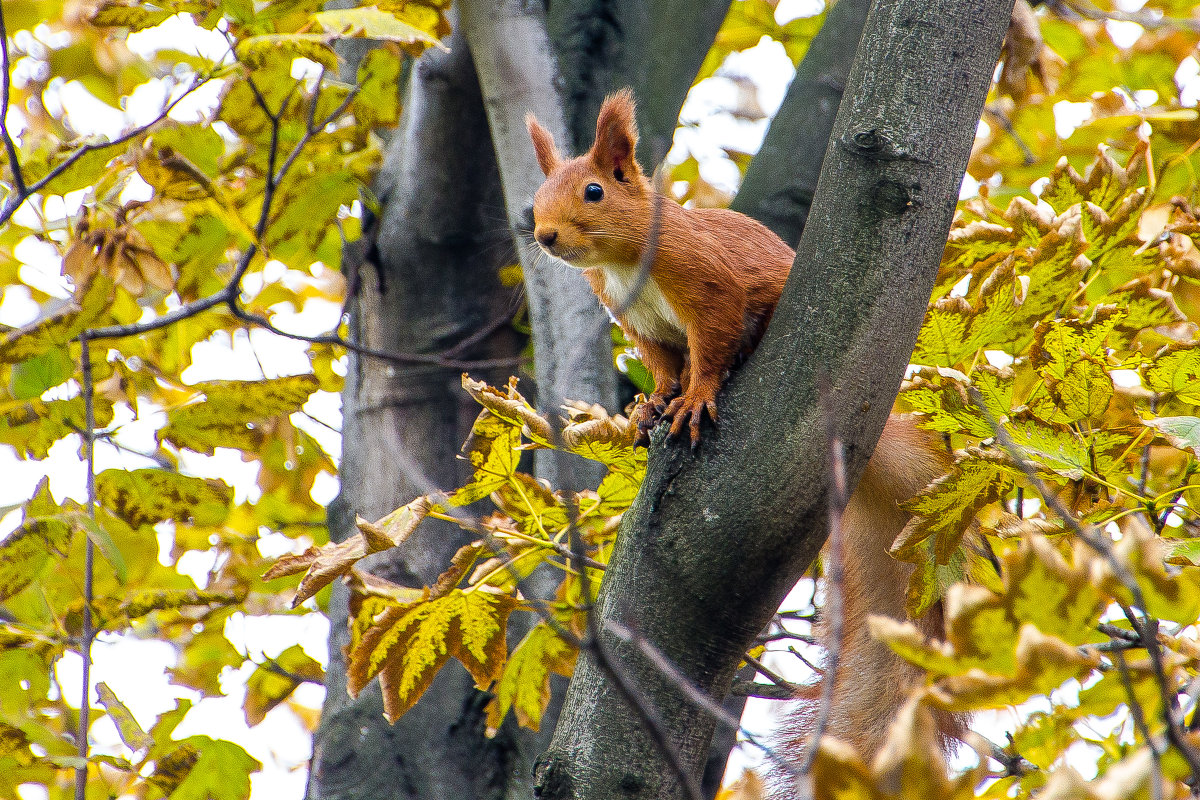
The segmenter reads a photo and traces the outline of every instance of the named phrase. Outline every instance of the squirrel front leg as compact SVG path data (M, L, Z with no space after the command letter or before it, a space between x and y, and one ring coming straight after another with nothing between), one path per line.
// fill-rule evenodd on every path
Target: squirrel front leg
M682 394L671 401L662 415L672 418L670 436L677 436L686 424L689 428L692 447L696 448L700 439L701 418L705 410L715 425L717 418L716 396L724 376L731 367L741 341L741 327L745 304L738 305L735 301L724 306L723 310L705 309L694 319L686 322L688 346L687 380Z
M668 404L680 391L680 379L684 364L683 354L656 341L642 337L628 329L626 336L636 347L643 363L655 381L655 389L651 394L635 411L631 421L636 424L638 432L638 442L644 444L649 442L649 432L662 416Z

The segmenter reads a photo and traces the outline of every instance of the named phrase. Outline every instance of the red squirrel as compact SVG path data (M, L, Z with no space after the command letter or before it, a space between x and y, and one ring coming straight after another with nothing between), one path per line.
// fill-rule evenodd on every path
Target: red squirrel
M531 114L525 118L539 164L547 179L533 198L534 236L544 252L582 271L602 303L612 312L655 380L655 390L632 414L643 437L659 419L671 419L670 435L677 436L688 425L693 446L699 441L702 414L717 418L716 394L737 356L754 350L769 322L793 263L794 251L764 225L737 212L721 209L687 209L657 193L634 157L638 138L632 93L625 89L606 98L599 113L594 144L583 156L562 159L551 136ZM888 724L921 674L869 635L866 616L878 613L905 620L905 592L913 566L889 557L887 550L910 517L898 506L948 470L949 456L934 437L917 427L912 417L892 415L843 516L845 582L843 589L844 632L828 734L845 739L868 758L882 746ZM940 607L915 622L928 635L942 635ZM657 216L657 237L647 276L639 273ZM811 712L795 722L796 735L804 738ZM953 722L942 727L952 733Z

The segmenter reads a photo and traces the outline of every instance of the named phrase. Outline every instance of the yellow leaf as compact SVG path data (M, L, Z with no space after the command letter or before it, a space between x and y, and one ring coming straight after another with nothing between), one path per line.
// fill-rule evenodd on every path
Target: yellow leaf
M321 65L334 72L338 65L338 58L329 43L332 37L327 34L290 33L286 34L267 34L247 37L237 43L238 59L252 68L261 66L278 57L280 53L294 57L304 57Z
M348 687L352 695L359 693L374 676L379 674L386 716L393 722L416 702L449 657L454 656L465 666L480 688L488 687L503 667L506 650L505 637L507 618L517 601L509 596L454 590L445 596L408 606L393 606L386 609L348 654Z
M487 725L489 735L494 735L510 709L514 710L518 722L521 726L537 731L551 697L550 678L551 671L568 678L573 672L578 651L561 638L547 623L541 622L531 629L513 651L493 692L493 697L487 707Z
M499 418L518 426L523 426L523 434L542 447L551 447L554 436L551 424L534 410L516 390L516 379L511 379L505 394L483 382L471 380L464 372L461 384L471 397Z
M97 497L100 503L135 528L168 520L192 520L201 525L219 524L225 519L233 496L232 488L223 481L214 479L204 479L158 469L143 469L133 470L109 469L96 476Z
M414 4L390 13L374 5L349 9L317 12L312 18L325 30L340 37L357 37L391 41L415 47L417 53L430 46L436 46L443 50L449 51L434 34L440 22L439 15L430 8L422 8Z

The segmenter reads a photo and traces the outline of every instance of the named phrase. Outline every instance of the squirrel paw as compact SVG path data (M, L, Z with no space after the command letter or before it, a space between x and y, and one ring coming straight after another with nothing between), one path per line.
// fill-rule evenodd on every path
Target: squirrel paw
M671 394L655 392L636 408L631 417L631 421L637 426L637 437L634 444L645 446L649 444L649 435L654 426L663 418L671 397L679 391L677 385Z
M673 399L662 416L672 418L672 422L669 435L674 437L680 434L686 423L690 430L691 444L693 451L699 446L701 419L705 410L715 426L717 422L717 412L715 398L705 398L689 394Z

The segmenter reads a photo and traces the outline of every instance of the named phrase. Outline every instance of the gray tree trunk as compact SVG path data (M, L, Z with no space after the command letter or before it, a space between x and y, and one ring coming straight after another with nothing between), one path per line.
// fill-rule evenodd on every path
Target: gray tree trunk
M601 646L634 675L644 700L652 705L690 776L700 775L714 727L713 718L690 702L686 694L604 626L616 620L656 646L698 689L723 698L741 656L818 551L825 537L827 521L826 443L816 388L818 369L826 372L833 395L833 429L847 447L847 469L855 482L882 429L913 346L939 264L980 113L1010 14L1013 0L879 0L868 18L789 283L763 344L722 393L720 432L710 432L695 457L685 445L656 442L641 493L626 517L597 602ZM538 766L540 798L677 798L683 791L634 710L622 701L594 659L584 657L576 669L550 750Z
M356 341L379 350L437 354L511 313L512 291L499 286L497 271L511 248L491 145L472 63L462 39L451 36L449 54L431 51L416 63L406 96L403 120L378 181L383 214L362 242L371 247L352 273L352 326ZM482 697L465 671L450 664L400 726L385 722L378 688L368 689L352 702L345 692L345 666L341 648L346 642L347 590L338 582L329 605L332 624L327 699L315 741L308 793L309 798L504 798L508 784L529 780L516 739L507 731L490 742L483 737ZM468 476L455 455L479 409L459 389L460 369L398 365L351 356L344 398L342 493L329 510L331 535L340 539L353 532L354 513L374 519L434 487L454 487ZM430 585L468 536L452 525L430 521L401 550L376 557L370 569L394 581L411 586ZM458 359L516 357L523 343L506 324L473 348L456 354ZM501 382L516 369L513 364L475 374Z
M638 156L642 164L652 168L669 150L684 99L728 11L730 0L657 0L651 3L640 0L580 0L548 3L547 26L561 63L561 96L575 152L585 151L592 142L596 117L604 95L625 85L633 89L637 101L640 136Z
M459 0L457 7L461 28L474 57L499 165L507 208L525 279L531 327L534 332L534 362L539 409L555 416L564 400L579 400L615 409L617 395L608 316L577 272L546 256L527 239L533 195L545 179L537 163L524 121L527 113L533 113L560 142L566 139L566 124L555 88L557 71L540 8L522 0ZM545 451L535 455L536 473L556 487L573 488L597 485L603 474L602 466L577 459L567 463L574 475L559 475L559 459Z

